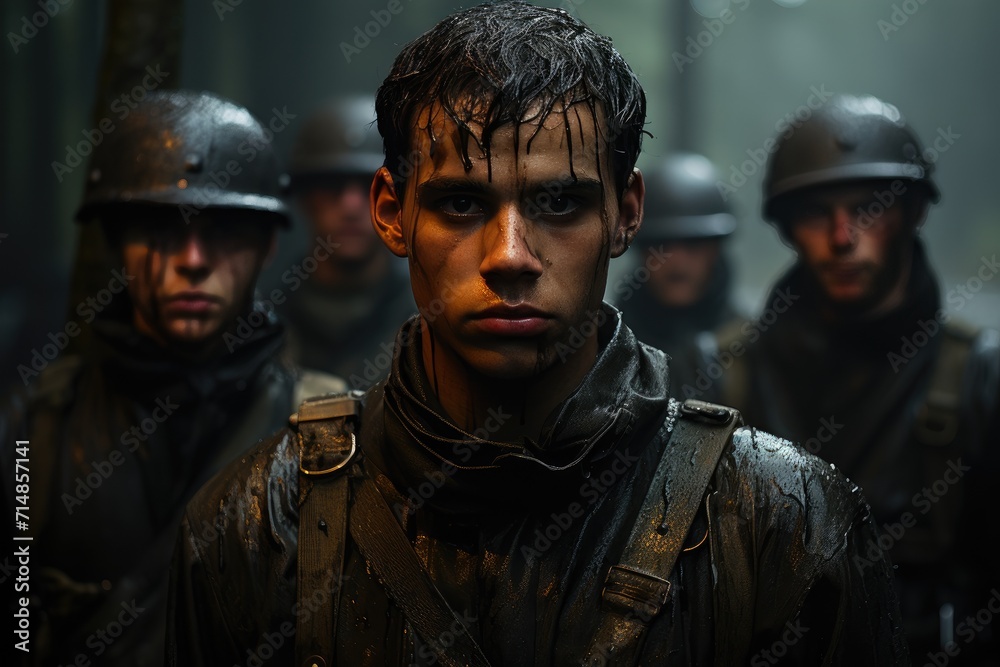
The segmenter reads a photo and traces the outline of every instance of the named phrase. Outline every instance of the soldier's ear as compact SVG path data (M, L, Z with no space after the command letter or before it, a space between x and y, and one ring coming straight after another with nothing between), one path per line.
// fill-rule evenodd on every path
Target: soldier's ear
M633 169L625 189L619 202L617 223L611 243L611 258L618 257L626 251L640 229L642 220L645 191L643 176L638 169Z
M397 194L391 174L385 167L381 167L376 173L373 179L370 192L370 212L372 221L376 231L382 241L391 252L400 257L407 257L407 250L402 227L402 202Z

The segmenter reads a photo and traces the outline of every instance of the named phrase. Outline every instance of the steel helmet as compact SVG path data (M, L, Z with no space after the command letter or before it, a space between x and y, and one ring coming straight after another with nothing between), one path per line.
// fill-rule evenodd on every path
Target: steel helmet
M670 155L648 171L644 171L646 190L644 209L644 219L637 241L647 244L675 240L726 237L734 232L737 222L731 208L723 198L717 186L719 175L712 163L704 156L693 153L679 152Z
M939 201L939 190L932 179L933 163L926 158L919 139L902 117L897 108L872 96L840 95L833 97L800 125L791 129L778 139L778 145L769 159L763 185L763 214L765 219L775 220L775 202L785 195L814 186L854 180L887 179L905 179L918 182L924 186L931 201Z
M374 98L370 96L355 96L330 101L318 109L305 120L291 151L289 169L293 189L307 182L334 176L373 176L384 162L382 141L374 124L375 116Z
M146 95L95 147L92 155L82 204L77 212L77 219L86 221L108 208L141 204L244 209L273 214L279 224L289 225L287 210L281 196L281 174L271 143L270 133L243 107L210 93L185 91L155 91Z

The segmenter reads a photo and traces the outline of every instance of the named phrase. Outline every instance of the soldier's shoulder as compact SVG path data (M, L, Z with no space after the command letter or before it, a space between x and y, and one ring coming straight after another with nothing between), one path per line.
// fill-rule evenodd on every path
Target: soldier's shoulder
M861 514L867 512L867 504L859 487L842 474L836 467L789 441L752 427L741 427L734 432L731 447L726 450L716 474L717 489L745 507L752 507L756 520L764 520L761 525L787 525L788 519L806 521L812 526L822 526L834 542L842 542L844 531Z
M297 516L298 476L298 449L294 432L287 427L262 440L240 457L232 461L198 491L186 507L186 519L193 533L205 525L228 529L235 526L242 531L252 532Z

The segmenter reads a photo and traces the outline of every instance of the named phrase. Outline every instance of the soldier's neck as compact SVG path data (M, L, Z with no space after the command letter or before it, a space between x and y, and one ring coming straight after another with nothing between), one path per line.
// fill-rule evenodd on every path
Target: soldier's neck
M485 376L472 369L444 344L436 343L422 321L421 342L423 365L432 389L449 417L462 429L484 439L518 443L529 437L534 443L539 441L543 425L551 412L575 391L596 360L598 347L596 337L589 341L573 355L573 363L557 361L546 370L529 378L505 379Z

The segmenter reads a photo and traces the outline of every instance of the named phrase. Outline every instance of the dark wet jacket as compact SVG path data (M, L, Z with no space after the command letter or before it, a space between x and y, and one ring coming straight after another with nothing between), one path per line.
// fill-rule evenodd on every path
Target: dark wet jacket
M195 365L168 356L164 349L122 322L97 320L95 345L84 355L64 357L52 363L29 389L9 397L0 414L0 461L3 517L14 517L15 439L29 439L31 566L32 664L72 664L80 656L96 665L162 665L167 572L181 509L200 486L228 462L283 425L293 410L297 371L281 354L284 341L282 326L262 315L265 323L208 362ZM4 610L8 609L10 588L5 585Z
M741 410L747 422L793 440L832 463L862 488L885 538L866 553L865 558L876 557L886 547L896 568L902 612L913 657L922 664L951 636L962 656L948 664L1000 664L1000 645L990 631L975 630L979 623L966 620L990 604L999 609L1000 522L997 518L995 490L1000 479L1000 437L997 430L1000 354L996 331L975 332L947 320L935 278L918 243L904 302L894 310L871 320L830 322L822 317L818 288L799 264L778 282L765 305L790 304L782 313L767 313L741 330L720 335L721 355L710 356L705 365L722 369L719 393L693 397L726 400ZM944 371L949 381L935 384L933 376Z
M389 374L396 331L400 323L416 313L408 273L397 266L398 261L393 260L384 277L367 289L335 288L310 280L304 281L299 289L291 293L286 304L279 311L289 324L290 349L296 361L304 367L325 371L344 379L352 389L366 390Z
M695 382L698 356L693 354L698 336L715 330L729 323L738 323L743 321L731 304L731 269L725 256L720 254L715 264L705 293L696 303L683 307L668 307L657 301L647 284L633 291L625 290L616 306L621 310L624 323L631 329L638 340L666 352L671 359L671 395L681 400L685 398L681 392L683 387Z
M621 552L660 456L670 455L672 423L664 354L640 344L610 309L598 360L577 391L552 413L539 442L504 443L465 433L445 416L423 371L419 343L403 345L389 378L366 395L359 440L363 458L355 475L371 475L389 506L394 508L431 578L494 665L577 665L596 629L604 577ZM649 629L640 664L699 665L772 664L775 653L797 656L792 664L904 665L906 661L889 567L882 559L860 569L853 560L876 535L860 492L826 464L781 440L742 428L727 447L711 481L709 512L696 518L690 543L670 577L677 594ZM269 439L209 483L189 505L181 528L172 575L168 665L245 665L268 655L272 664L293 665L296 606L298 523L298 438L289 429ZM335 665L429 665L434 660L348 538L340 599ZM401 332L401 341L411 340L417 325L414 319ZM495 418L510 418L518 410L499 405ZM564 516L575 502L582 510L574 521ZM317 599L328 603L330 592L318 590Z

